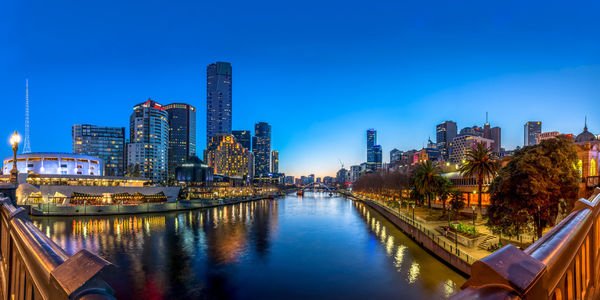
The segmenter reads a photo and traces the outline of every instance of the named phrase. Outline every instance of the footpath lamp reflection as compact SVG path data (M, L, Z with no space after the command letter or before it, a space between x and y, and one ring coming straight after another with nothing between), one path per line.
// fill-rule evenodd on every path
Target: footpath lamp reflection
M10 181L16 188L18 184L18 176L17 161L17 157L18 145L21 141L21 137L15 129L15 132L11 135L10 140L10 144L12 145L13 155L13 167L11 171L10 172Z

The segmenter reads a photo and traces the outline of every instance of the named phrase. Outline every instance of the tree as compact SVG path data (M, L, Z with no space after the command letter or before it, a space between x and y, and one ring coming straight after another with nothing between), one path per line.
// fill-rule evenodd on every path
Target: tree
M451 210L455 212L455 215L457 215L459 211L463 209L465 206L465 199L463 193L457 190L453 190L450 194L450 199L449 203Z
M486 147L484 143L477 143L475 147L471 149L469 149L466 155L466 162L461 166L459 170L462 175L466 177L475 177L477 181L478 191L478 204L479 210L478 215L478 219L480 219L482 215L482 193L484 180L494 177L499 167L498 161L495 158L492 151Z
M517 151L511 160L499 173L490 187L491 203L489 210L489 222L491 226L495 226L506 232L519 229L524 223L532 223L538 238L541 237L544 227L553 225L560 210L564 211L571 208L577 196L578 184L581 180L576 165L578 158L572 139L564 135L553 139L543 140L540 144L526 147Z
M447 213L446 212L446 201L450 198L452 191L453 186L451 181L445 177L439 176L438 179L439 180L437 185L438 189L437 193L440 198L441 201L442 199L443 210L443 214Z
M425 196L428 202L428 207L431 208L431 197L435 195L435 194L439 188L441 174L441 169L430 161L426 161L426 162L419 164L413 176L413 183L415 191L419 194Z

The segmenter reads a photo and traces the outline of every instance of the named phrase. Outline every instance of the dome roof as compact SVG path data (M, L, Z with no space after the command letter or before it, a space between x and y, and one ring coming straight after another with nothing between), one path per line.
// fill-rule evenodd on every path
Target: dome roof
M584 131L575 137L575 142L585 142L594 141L596 140L596 136L592 133L587 130L587 126L588 125L584 126Z

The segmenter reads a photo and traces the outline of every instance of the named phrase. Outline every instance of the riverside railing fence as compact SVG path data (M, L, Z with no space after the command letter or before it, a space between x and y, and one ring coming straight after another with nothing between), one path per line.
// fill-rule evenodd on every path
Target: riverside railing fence
M600 295L600 189L596 188L593 195L588 199L581 199L577 201L572 212L551 230L526 249L521 250L512 245L508 245L488 256L476 262L472 266L471 276L463 286L463 290L451 299L551 299L555 300L570 299L597 299Z
M28 220L26 210L22 208L16 208L10 198L0 194L0 291L2 299L92 299L96 300L113 299L113 290L102 278L104 273L114 268L112 264L100 257L84 249L71 256L45 235Z

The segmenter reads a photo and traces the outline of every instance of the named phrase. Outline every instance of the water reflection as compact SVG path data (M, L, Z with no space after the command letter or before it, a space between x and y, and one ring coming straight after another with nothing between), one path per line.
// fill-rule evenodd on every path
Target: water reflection
M405 297L418 298L445 298L453 294L465 280L430 256L377 213L361 204L346 199L308 193L303 197L290 196L279 200L264 200L196 211L149 215L34 219L35 225L71 254L85 248L101 255L119 267L119 273L108 281L121 299L190 299L201 298L242 299L303 299L310 298L379 299Z

